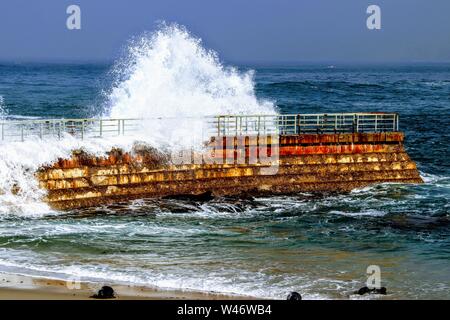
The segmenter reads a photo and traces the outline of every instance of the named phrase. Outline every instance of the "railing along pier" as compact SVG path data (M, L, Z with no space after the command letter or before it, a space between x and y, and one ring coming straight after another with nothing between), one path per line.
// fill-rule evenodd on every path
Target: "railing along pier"
M155 125L159 125L168 128L176 128L182 121L185 125L191 119L193 125L201 125L205 136L231 136L277 134L283 135L339 133L395 132L399 130L399 118L397 113L330 113L328 114L290 114L268 115L225 115L196 118L160 118L138 119L55 119L25 120L21 121L15 120L8 120L0 121L0 142L11 141L24 141L33 137L41 139L50 138L56 138L60 139L65 135L70 135L79 139L108 137L126 135L138 132L142 129L147 130Z
M6 120L0 122L1 130L1 141L24 141L28 138L37 137L41 139L50 138L56 138L60 139L66 134L70 135L76 138L82 139L94 137L103 137L123 135L133 132L139 129L142 119L42 119L38 120Z
M223 115L215 117L212 123L216 129L216 136L259 134L279 134L283 135L292 134L301 134L314 133L318 134L329 133L354 133L377 132L394 132L399 130L399 117L397 113L332 113L328 114L292 114L270 115Z

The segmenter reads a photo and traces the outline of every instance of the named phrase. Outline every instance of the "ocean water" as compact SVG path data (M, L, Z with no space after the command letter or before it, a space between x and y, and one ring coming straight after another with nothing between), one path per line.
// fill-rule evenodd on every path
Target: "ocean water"
M41 196L33 181L32 171L55 157L66 154L78 144L73 142L14 144L0 144L0 271L29 275L177 289L209 291L283 300L290 291L298 291L307 299L360 299L352 293L365 285L367 266L380 266L382 285L387 287L390 299L415 299L450 298L450 64L370 65L313 64L290 66L248 66L226 67L219 63L214 53L202 48L199 43L178 29L149 37L132 47L131 63L101 64L76 64L0 63L0 118L17 119L87 117L99 115L130 116L170 116L203 115L234 112L270 112L293 113L377 111L399 112L401 129L407 134L406 147L411 158L416 161L425 183L420 185L384 184L356 190L348 194L303 194L250 199L226 198L203 202L162 199L145 199L67 212L54 212L39 200ZM16 182L28 192L13 196L6 189ZM112 145L96 141L91 147L101 153Z

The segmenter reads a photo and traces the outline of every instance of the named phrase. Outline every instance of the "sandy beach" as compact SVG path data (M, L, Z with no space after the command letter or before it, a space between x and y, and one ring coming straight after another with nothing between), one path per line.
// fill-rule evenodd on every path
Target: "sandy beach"
M72 282L63 280L42 278L8 274L0 274L0 300L92 300L91 296L97 293L100 288L104 285L110 285L115 291L116 300L174 300L178 299L197 300L224 300L247 299L252 299L252 297L227 295L212 293L195 292L176 290L167 290L138 286L119 285L112 283Z

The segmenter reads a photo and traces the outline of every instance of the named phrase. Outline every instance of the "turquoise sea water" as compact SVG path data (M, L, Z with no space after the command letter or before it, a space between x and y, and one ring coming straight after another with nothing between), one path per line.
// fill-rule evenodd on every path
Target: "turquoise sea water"
M326 195L300 194L296 196L247 199L216 199L206 202L159 199L146 199L99 207L34 217L11 214L0 215L0 271L105 282L118 282L162 287L223 292L271 298L284 298L290 290L300 291L306 298L358 298L351 293L366 284L366 268L370 265L380 265L383 286L388 288L389 298L450 298L450 65L435 65L336 66L316 65L289 67L256 67L242 66L240 70L255 69L255 90L258 98L273 101L281 113L381 111L400 113L400 126L407 136L406 147L409 154L417 164L426 184L418 185L379 185L341 195ZM48 117L87 117L99 114L105 104L104 92L111 84L111 65L98 64L4 64L0 65L0 93L4 117L22 119Z

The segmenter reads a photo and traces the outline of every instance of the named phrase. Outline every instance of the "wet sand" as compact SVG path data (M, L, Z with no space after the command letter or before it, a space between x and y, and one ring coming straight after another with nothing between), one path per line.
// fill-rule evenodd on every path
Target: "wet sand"
M246 299L255 299L250 297L198 292L175 290L165 290L139 286L117 285L113 283L98 283L86 282L76 283L62 280L22 276L7 274L0 274L0 300L92 300L91 296L95 294L104 285L109 285L115 290L116 300L173 300L177 299L202 300L223 300Z

